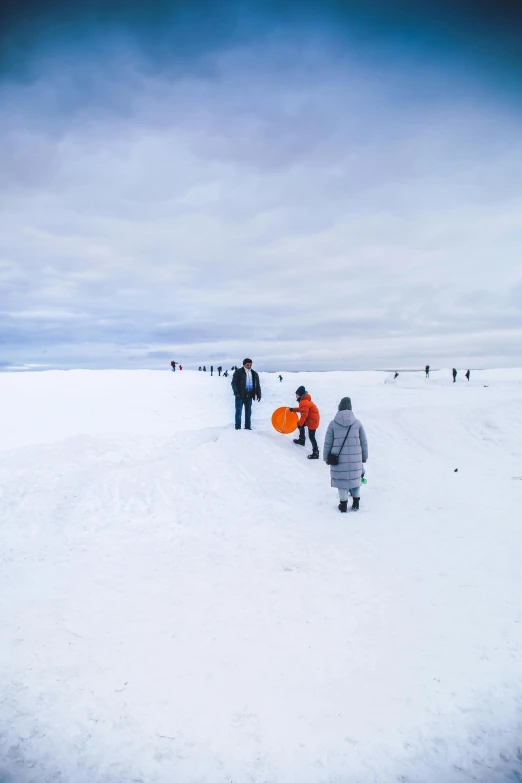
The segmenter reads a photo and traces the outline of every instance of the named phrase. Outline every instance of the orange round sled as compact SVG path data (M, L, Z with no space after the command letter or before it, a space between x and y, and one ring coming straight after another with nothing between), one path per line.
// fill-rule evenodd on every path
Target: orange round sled
M290 434L296 430L299 417L297 413L291 411L286 407L280 407L274 411L271 421L274 428L279 432L283 434Z

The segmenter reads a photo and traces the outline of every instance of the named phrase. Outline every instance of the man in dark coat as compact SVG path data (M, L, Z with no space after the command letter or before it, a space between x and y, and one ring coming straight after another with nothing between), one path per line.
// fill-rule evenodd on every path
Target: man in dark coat
M429 378L430 368L430 366L428 365L426 365L425 370L426 378Z
M457 373L457 370L454 368L452 369L453 383L457 382L456 381Z
M222 366L218 366L217 368L218 374L218 376L221 376L222 368Z
M467 378L468 382L469 382L470 378L470 371L469 368L465 374L466 379Z
M246 358L243 363L243 367L235 370L231 383L235 398L235 430L241 429L241 420L243 405L245 408L245 429L251 430L251 417L252 399L261 400L261 390L258 372L252 371L252 359Z

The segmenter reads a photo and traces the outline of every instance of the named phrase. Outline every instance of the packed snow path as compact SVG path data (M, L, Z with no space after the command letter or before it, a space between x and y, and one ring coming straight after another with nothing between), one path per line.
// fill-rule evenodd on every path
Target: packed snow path
M414 783L522 781L522 371L473 372L472 381L451 384L450 372L400 376L395 385L385 385L383 373L285 374L284 383L262 373L263 401L254 407L252 432L234 430L230 380L197 372L81 371L0 375L1 450L0 455L0 782L11 783ZM319 443L341 397L349 394L369 439L368 485L362 488L361 513L340 515L324 462L306 460L307 452L270 428L271 411L295 400L293 392L304 382L322 413Z

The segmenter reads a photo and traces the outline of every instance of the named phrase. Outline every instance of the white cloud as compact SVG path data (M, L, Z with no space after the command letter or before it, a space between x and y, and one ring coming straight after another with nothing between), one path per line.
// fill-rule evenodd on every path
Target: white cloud
M8 120L0 134L0 151L10 161L3 174L0 225L1 330L6 336L2 358L17 363L53 362L69 365L123 366L134 360L153 367L164 362L156 355L169 350L197 364L209 357L256 354L265 366L386 366L440 361L449 364L452 356L475 357L481 344L487 364L518 364L522 323L520 253L522 242L522 197L514 184L522 180L520 115L477 94L462 95L466 82L457 80L444 90L423 85L430 73L408 74L348 58L331 60L326 50L280 50L267 46L247 53L239 49L217 59L207 76L146 75L139 61L129 56L109 73L91 72L84 106L77 97L71 110L59 106L60 91L75 95L76 71L43 75L39 84L6 88L1 96ZM47 121L29 124L30 111Z

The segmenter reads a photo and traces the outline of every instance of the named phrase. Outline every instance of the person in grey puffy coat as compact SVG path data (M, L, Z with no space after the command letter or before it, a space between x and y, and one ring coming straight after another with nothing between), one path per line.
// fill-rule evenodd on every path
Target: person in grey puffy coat
M339 458L338 465L330 465L331 486L338 489L340 502L338 507L341 512L347 512L348 494L352 496L352 510L357 511L359 507L361 481L363 465L368 459L368 447L366 434L363 425L353 414L351 401L350 397L344 397L339 404L338 412L330 423L326 432L322 459L326 462L330 453L337 454Z

